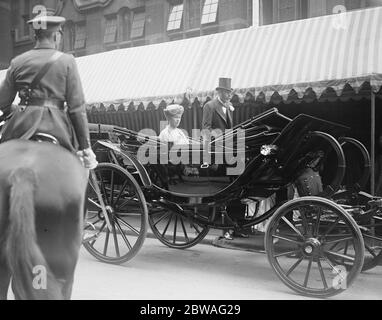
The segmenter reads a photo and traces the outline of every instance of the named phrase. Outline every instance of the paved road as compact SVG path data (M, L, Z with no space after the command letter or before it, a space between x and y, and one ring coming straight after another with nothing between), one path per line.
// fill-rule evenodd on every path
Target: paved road
M204 244L200 244L190 249L178 250L168 248L155 239L146 239L142 249L133 260L122 265L111 265L98 262L83 247L77 269L72 299L90 299L167 300L205 300L209 299L224 300L288 299L303 300L307 298L295 294L278 279L271 268L264 254L245 251L220 248ZM382 267L378 267L366 273L361 274L351 288L339 295L330 299L382 299Z

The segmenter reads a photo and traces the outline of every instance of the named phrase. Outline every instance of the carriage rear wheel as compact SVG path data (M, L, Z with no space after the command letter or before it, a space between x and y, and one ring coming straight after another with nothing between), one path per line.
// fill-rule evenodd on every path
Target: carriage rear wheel
M347 189L354 189L363 190L369 179L371 170L371 163L370 156L365 146L359 141L355 139L347 137L341 137L339 140L340 143L345 155L346 165L346 169L344 178L341 184L347 187Z
M85 228L85 233L90 230L94 235L87 240L84 240L83 244L87 251L102 262L117 264L123 263L133 258L139 251L146 237L147 229L147 220L148 210L144 195L139 185L132 175L124 169L117 165L109 163L100 163L94 171L97 182L89 178L87 222ZM107 219L104 218L106 213L111 226L110 231L107 225ZM102 201L98 197L102 196ZM98 187L94 184L97 183Z
M265 246L269 261L279 278L290 288L301 294L316 297L327 297L335 295L343 291L350 286L361 271L364 259L364 241L360 230L353 218L344 210L332 201L317 197L303 197L287 202L277 210L268 225L265 240Z
M167 207L157 206L149 210L149 216L148 218L151 229L159 241L171 248L184 249L191 247L202 241L209 231L209 227L198 223L190 218L184 216Z
M382 264L382 215L375 215L370 221L364 222L358 222L363 234L365 246L365 257L363 266L362 271L366 271L371 269L377 266Z

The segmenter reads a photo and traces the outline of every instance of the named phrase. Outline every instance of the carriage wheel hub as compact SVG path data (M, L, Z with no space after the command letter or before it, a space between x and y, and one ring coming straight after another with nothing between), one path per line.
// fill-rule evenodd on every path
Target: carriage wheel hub
M319 240L315 238L311 238L307 240L303 246L303 251L305 255L309 255L308 256L313 254L320 248L321 244Z

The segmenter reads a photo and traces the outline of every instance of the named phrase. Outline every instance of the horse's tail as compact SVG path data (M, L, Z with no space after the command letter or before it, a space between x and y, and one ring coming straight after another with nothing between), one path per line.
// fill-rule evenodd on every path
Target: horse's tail
M12 273L12 285L14 289L16 297L22 299L62 299L62 295L59 283L52 274L42 253L37 243L35 224L35 216L34 195L36 178L33 170L28 168L19 168L12 172L9 178L10 186L9 217L9 226L6 241L6 258Z

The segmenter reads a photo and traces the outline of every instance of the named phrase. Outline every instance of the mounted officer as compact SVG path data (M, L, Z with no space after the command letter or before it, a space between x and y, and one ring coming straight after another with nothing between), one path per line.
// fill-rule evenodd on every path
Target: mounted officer
M35 32L36 45L33 49L18 56L12 60L4 81L0 86L0 109L9 120L5 125L2 133L1 142L13 139L35 139L36 135L40 139L47 139L57 143L68 150L78 155L84 163L85 167L91 169L97 166L96 158L90 146L88 122L85 107L84 95L74 56L58 51L62 36L62 25L66 18L47 14L38 16L28 22L33 28ZM20 104L12 109L12 103L19 92Z

